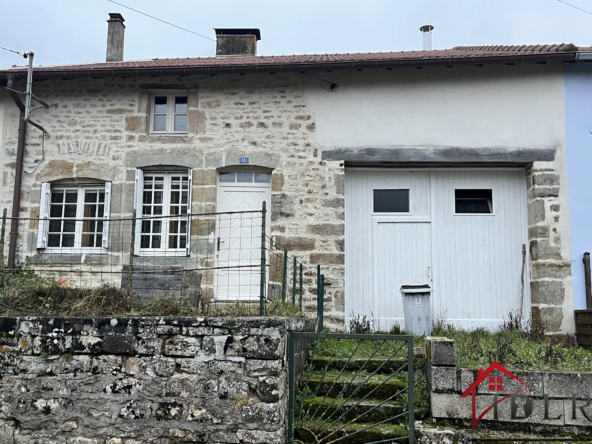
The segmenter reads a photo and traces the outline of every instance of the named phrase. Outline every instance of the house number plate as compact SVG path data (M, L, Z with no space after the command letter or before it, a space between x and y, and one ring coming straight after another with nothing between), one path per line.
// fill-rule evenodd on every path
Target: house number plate
M239 157L239 163L244 164L248 164L249 162L249 157Z

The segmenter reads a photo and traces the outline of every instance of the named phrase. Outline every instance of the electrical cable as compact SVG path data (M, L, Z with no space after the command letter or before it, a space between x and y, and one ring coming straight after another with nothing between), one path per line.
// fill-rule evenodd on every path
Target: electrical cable
M125 8L146 16L164 23L177 28L193 34L201 37L215 42L216 40L210 38L192 31L187 29L171 23L150 15L122 4L112 0L107 0L110 2L118 5Z
M328 81L312 75L304 73L305 72L300 72L300 74L306 76L319 80L320 82L319 84L321 88L328 90L333 90L337 88L339 84L333 83L335 82ZM324 88L323 83L325 83L329 84L329 87L325 87Z
M0 49L6 50L6 51L14 53L22 56L25 57L25 55L17 51L12 50L4 47L0 47Z
M588 11L571 4L566 2L562 0L558 0L559 2L564 4L573 8L581 11L588 14L592 15L592 12Z
M26 174L30 175L34 174L37 170L38 168L45 159L44 143L45 139L45 131L42 131L42 157L40 161L38 162L36 167L35 168L32 172L26 172L23 167L23 172Z

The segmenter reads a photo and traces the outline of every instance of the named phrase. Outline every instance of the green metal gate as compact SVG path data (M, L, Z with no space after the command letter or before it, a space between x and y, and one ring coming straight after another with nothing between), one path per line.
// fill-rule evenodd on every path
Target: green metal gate
M364 334L333 334L296 332L289 335L289 372L288 443L342 444L414 443L413 385L413 337L404 335Z

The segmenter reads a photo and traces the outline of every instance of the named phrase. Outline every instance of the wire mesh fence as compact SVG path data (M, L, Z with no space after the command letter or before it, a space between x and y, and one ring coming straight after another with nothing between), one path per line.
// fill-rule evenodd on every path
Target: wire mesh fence
M45 284L71 288L94 288L105 286L124 290L145 302L158 297L181 298L197 308L221 307L231 304L240 304L248 314L266 314L271 301L290 302L301 311L305 288L306 267L270 236L266 234L266 210L219 213L120 218L91 217L98 213L84 209L82 218L75 210L68 213L68 203L59 202L53 217L8 219L5 212L2 220L3 228L10 224L18 236L9 236L5 228L0 236L0 251L3 259L7 254L11 239L15 239L14 267L8 267L4 259L0 268L2 280L0 287L2 295L20 290L9 283L20 273L42 279Z

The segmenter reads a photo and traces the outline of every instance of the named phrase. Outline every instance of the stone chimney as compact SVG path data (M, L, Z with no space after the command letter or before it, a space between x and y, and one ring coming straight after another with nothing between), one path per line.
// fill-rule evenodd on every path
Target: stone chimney
M255 56L257 53L257 41L262 39L259 28L214 28L217 40L216 57L227 57L231 56L242 57Z
M124 36L125 30L124 19L122 15L118 13L109 13L110 17L108 23L107 49L106 54L106 62L112 62L123 61L124 51Z

